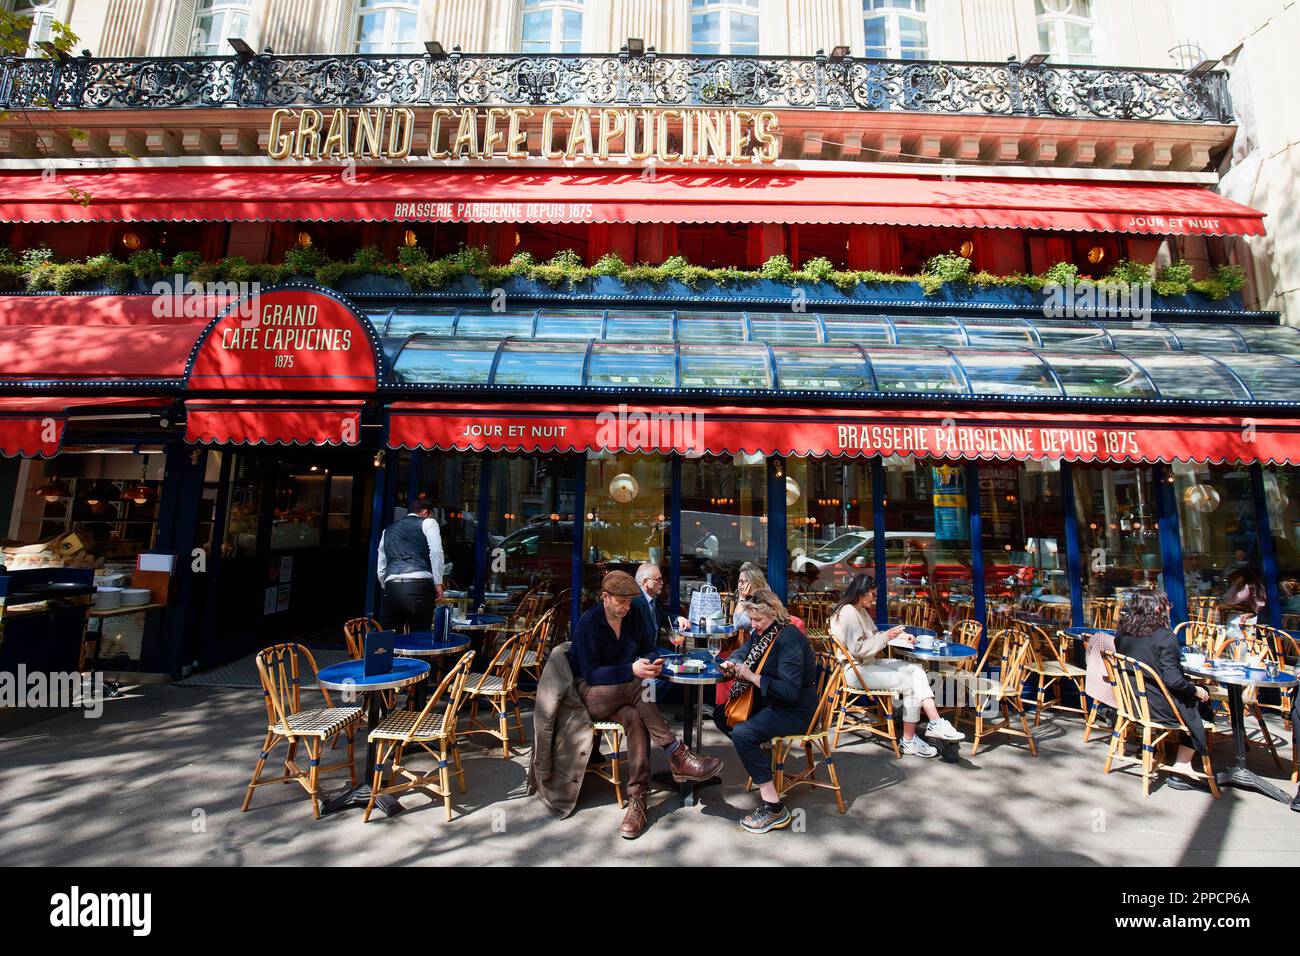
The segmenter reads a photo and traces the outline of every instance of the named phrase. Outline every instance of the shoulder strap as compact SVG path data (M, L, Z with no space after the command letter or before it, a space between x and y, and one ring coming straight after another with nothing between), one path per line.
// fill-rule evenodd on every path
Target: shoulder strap
M757 676L761 672L766 660L777 642L779 638L779 634L774 637L760 660L758 665L754 672Z

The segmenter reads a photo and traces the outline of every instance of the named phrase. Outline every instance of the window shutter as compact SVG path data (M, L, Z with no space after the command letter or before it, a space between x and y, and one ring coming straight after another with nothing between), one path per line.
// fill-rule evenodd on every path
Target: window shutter
M167 56L184 56L193 52L191 41L192 34L197 25L196 13L198 0L174 0L171 32L167 49Z
M339 0L339 16L338 27L332 50L336 53L351 53L355 51L356 43L356 25L358 14L358 5L357 0Z

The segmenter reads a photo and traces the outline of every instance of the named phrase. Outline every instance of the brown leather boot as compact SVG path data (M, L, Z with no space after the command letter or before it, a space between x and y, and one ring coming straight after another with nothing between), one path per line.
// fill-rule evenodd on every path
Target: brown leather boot
M685 745L681 745L668 758L669 766L675 782L680 783L688 781L697 782L706 781L718 775L724 762L720 759L703 757L687 749Z
M626 814L619 829L619 835L626 839L635 839L644 833L648 825L646 806L646 795L641 792L628 794Z

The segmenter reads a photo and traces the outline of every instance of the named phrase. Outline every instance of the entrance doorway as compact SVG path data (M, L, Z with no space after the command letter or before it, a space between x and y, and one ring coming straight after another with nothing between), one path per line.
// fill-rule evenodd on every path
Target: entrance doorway
M371 452L355 448L314 447L263 449L233 452L219 499L225 512L215 516L217 552L213 578L210 583L202 666L228 661L270 644L293 641L313 645L341 643L341 622L364 613L374 469Z

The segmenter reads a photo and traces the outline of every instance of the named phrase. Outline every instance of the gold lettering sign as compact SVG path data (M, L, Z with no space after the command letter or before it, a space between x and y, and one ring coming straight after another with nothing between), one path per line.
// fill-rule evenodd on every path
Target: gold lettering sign
M441 107L419 111L403 107L367 107L350 109L275 109L271 115L266 154L276 160L398 160L413 155L445 161L541 158L571 161L650 160L668 163L737 165L774 163L779 156L778 117L771 111L694 108L620 108L550 107L540 113L540 135L531 136L525 123L540 111L525 107ZM427 146L417 153L413 146L417 132L423 132Z

